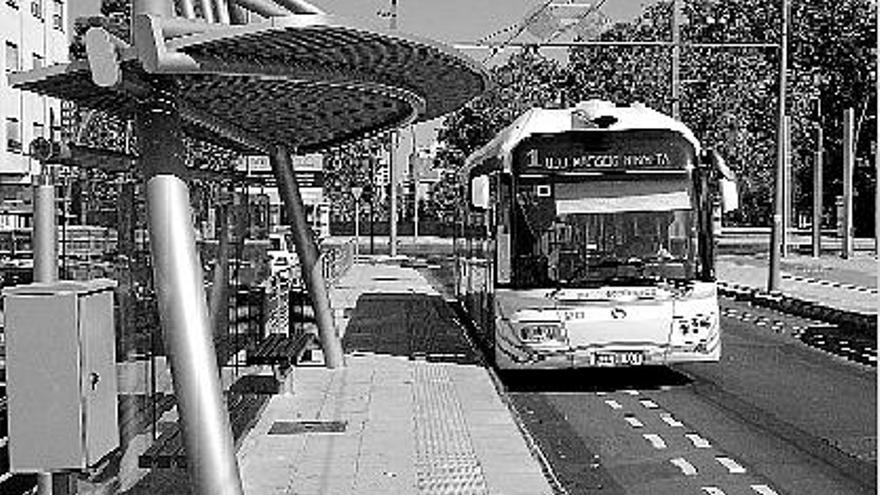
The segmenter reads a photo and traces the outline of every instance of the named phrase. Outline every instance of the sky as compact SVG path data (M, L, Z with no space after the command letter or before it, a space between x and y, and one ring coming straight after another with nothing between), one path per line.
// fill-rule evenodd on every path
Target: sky
M398 27L400 31L448 43L475 41L521 21L546 0L398 0ZM309 0L328 13L349 19L358 25L382 29L388 26L388 19L380 17L379 13L390 9L390 0ZM604 0L601 11L613 21L628 20L638 15L649 0ZM101 0L73 0L69 2L71 24L76 17L98 14ZM418 126L416 133L419 146L426 146L432 142L439 121ZM401 137L399 153L405 156L411 149L410 132L404 132ZM479 60L486 56L486 52L467 50L467 54ZM581 2L586 0L557 0L558 3ZM502 34L491 41L504 41L506 36ZM504 56L497 56L496 61L503 60ZM524 39L529 39L526 33Z

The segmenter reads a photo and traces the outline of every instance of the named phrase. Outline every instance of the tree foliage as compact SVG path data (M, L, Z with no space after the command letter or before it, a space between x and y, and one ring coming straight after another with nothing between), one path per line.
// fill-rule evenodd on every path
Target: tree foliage
M777 150L779 48L694 47L687 43L776 43L781 39L781 2L744 0L684 0L682 8L684 22L681 29L681 118L696 134L704 145L719 150L741 179L742 208L728 219L744 224L767 225L770 219ZM870 143L876 140L875 126L867 124L877 117L873 89L876 82L875 5L867 0L845 0L838 2L807 0L794 3L791 24L787 106L792 119L792 163L801 194L795 194L798 209L808 210L811 198L812 153L816 146L810 110L812 98L821 100L827 153L825 204L830 207L840 190L843 108L856 108L858 133L857 159L864 164L871 158ZM568 65L561 66L531 51L512 56L505 64L492 70L498 86L446 119L439 135L445 151L440 157L441 165L460 168L466 157L527 108L600 97L619 103L641 102L660 111L671 113L671 49L660 46L590 46L570 49ZM671 1L660 1L648 6L635 20L614 24L598 38L607 41L662 41L671 39ZM856 169L856 208L862 218L873 218L873 178L867 166Z

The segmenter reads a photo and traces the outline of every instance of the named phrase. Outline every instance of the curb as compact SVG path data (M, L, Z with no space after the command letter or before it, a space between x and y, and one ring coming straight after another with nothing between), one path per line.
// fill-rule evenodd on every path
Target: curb
M875 334L877 330L877 316L869 314L835 308L819 303L796 298L777 291L771 292L748 286L724 282L718 282L718 290L720 295L747 302L797 316L821 321L841 326L858 332Z

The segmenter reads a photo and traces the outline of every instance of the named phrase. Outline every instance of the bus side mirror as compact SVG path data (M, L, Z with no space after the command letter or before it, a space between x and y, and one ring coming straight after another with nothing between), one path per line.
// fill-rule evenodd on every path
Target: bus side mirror
M726 213L732 211L737 210L739 207L738 188L737 183L733 180L724 179L720 179L719 187L721 199L722 212Z
M471 178L470 190L471 202L471 206L476 209L486 210L489 206L489 177L485 175L481 175Z
M739 209L739 205L738 188L735 175L731 169L727 166L723 158L714 150L708 150L706 158L712 174L718 178L721 200L722 212L725 213Z

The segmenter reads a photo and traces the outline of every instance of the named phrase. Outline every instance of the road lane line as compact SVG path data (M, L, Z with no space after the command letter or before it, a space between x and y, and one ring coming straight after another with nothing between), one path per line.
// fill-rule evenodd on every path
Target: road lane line
M665 441L659 435L655 434L643 434L643 437L651 443L654 448L659 449L663 449L667 448Z
M643 399L639 401L645 408L652 409L657 409L659 406L653 401L649 399Z
M633 416L627 416L624 418L632 427L637 428L642 428L644 425L639 419Z
M616 409L621 409L623 406L618 402L614 400L610 399L604 401L605 403L613 409L618 410Z
M697 448L711 448L711 445L709 441L701 437L700 435L691 433L685 435L693 444Z
M726 468L730 474L742 474L746 473L746 469L731 458L727 457L716 457L716 461Z
M779 494L767 485L750 485L751 489L755 492L760 495L777 495Z
M639 395L639 391L637 390L624 390L624 393L629 394L627 395L635 396Z
M701 488L706 494L711 495L726 495L724 491L717 487L711 486L707 486L705 487L701 487Z
M660 416L663 421L671 427L683 427L684 425L670 414L666 413Z
M670 460L671 463L679 468L685 476L693 476L697 475L697 469L690 463L686 459L682 458L675 458Z

